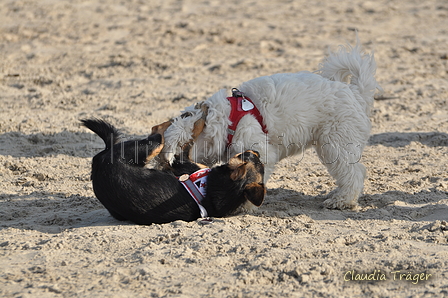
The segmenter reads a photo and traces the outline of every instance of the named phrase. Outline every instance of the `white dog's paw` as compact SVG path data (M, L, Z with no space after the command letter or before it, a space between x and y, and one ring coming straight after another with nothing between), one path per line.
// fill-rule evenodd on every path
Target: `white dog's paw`
M333 190L328 196L328 199L323 202L324 207L330 209L338 209L342 210L347 209L355 210L359 208L358 204L357 203L358 196L348 195L343 195L339 189L335 189L337 190Z

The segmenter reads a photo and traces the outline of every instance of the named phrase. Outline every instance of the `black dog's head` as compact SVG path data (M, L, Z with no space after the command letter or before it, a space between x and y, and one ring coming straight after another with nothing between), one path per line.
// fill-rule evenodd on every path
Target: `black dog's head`
M256 206L260 206L264 199L266 192L266 188L263 183L264 173L264 166L260 160L258 151L248 150L231 158L228 163L220 166L214 167L209 175L207 185L207 200L203 202L204 207L208 210L210 209L215 216L224 216L229 215L247 202L249 202Z

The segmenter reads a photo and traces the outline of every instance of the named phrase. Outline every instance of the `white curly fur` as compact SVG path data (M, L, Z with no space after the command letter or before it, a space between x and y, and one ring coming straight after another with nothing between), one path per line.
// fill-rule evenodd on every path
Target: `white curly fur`
M225 90L220 90L205 101L209 108L205 129L193 146L193 160L210 165L223 161L227 161L229 157L244 150L251 149L258 150L265 165L265 181L267 181L277 162L285 157L301 153L313 145L321 161L336 180L337 187L323 204L328 208L346 209L356 207L358 198L362 193L366 172L365 168L360 162L362 152L369 138L371 126L369 116L376 89L381 90L375 79L376 64L373 54L363 53L358 39L356 45L343 47L332 53L320 64L317 72L284 73L261 77L242 83L238 89L251 99L260 111L269 134L264 134L259 123L252 115L246 115L241 119L230 147L226 151L227 129L229 124L230 104L227 99L228 95ZM201 112L192 106L185 109L193 114L189 117L178 117L165 133L165 142L164 157L171 161L181 144L187 143L191 136L194 122L201 117Z

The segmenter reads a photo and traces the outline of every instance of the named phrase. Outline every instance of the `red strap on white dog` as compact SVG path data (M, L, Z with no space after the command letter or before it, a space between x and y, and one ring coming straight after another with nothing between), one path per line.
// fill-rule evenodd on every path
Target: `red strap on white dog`
M248 114L254 116L261 126L262 130L266 135L268 133L266 125L265 126L263 122L263 118L258 108L254 104L250 98L244 96L244 94L234 87L232 90L232 97L227 97L231 105L231 111L229 117L231 123L228 128L228 144L231 144L234 135L237 127L241 118Z
M181 175L178 179L195 201L200 209L201 217L206 218L208 214L205 208L201 204L206 194L207 178L209 173L212 169L206 168L207 169L202 169L195 172L190 175L187 174Z

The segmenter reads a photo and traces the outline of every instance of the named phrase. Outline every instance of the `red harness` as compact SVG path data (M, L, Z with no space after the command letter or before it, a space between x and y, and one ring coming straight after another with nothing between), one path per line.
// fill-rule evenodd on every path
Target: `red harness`
M251 100L250 98L244 96L244 94L234 87L232 90L232 97L227 97L231 105L231 111L229 117L231 123L228 127L228 137L227 139L228 145L232 143L232 140L235 133L238 125L242 117L249 114L255 117L261 126L263 132L266 134L268 133L266 125L263 122L263 117L258 109Z

